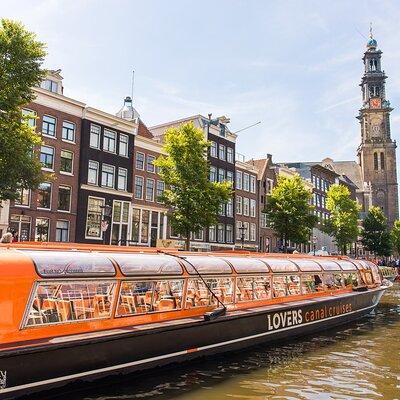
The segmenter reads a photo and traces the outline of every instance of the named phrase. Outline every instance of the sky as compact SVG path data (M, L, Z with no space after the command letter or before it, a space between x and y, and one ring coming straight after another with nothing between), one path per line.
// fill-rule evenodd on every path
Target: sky
M42 41L47 44L46 68L62 70L65 95L113 114L122 106L123 98L131 93L132 70L135 70L134 105L146 125L151 126L192 115L213 113L213 117L224 115L231 119L230 129L234 132L257 122L262 123L238 134L237 151L247 158L262 158L271 153L275 162L294 161L319 161L328 156L336 160L355 160L360 137L359 123L355 118L361 105L360 81L363 72L362 57L372 21L374 35L383 54L383 68L388 76L386 94L394 109L391 117L393 138L398 140L400 116L400 64L399 37L400 1L291 0L229 0L115 0L111 1L89 0L0 0L0 17L19 20Z

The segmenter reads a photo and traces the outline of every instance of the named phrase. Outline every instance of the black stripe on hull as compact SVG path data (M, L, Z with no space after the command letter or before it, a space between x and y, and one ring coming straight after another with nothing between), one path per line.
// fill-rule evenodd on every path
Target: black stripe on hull
M77 380L92 380L105 375L132 372L212 354L233 350L261 343L272 342L305 335L326 329L355 320L371 312L377 304L385 289L380 289L308 301L289 303L282 305L244 313L233 313L210 322L201 321L186 324L126 333L113 337L106 337L76 342L70 342L33 349L17 353L0 354L0 371L6 371L6 388L0 391L0 398L9 398L62 385Z

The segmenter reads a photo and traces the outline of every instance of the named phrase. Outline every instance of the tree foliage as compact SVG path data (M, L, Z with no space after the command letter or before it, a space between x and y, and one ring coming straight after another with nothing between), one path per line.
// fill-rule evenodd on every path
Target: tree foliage
M394 223L394 225L391 232L391 240L393 248L396 251L397 255L400 255L400 220L396 220Z
M186 249L189 249L190 239L190 234L216 223L220 205L227 202L232 196L231 182L209 182L209 165L207 161L207 151L210 144L205 138L202 130L194 127L193 123L186 123L177 128L168 129L165 136L164 150L167 156L160 156L154 163L160 170L160 175L166 184L166 188L161 199L170 209L169 216L172 227L176 233L186 238Z
M19 23L2 18L0 26L0 200L14 199L18 197L18 190L22 188L36 188L44 179L44 175L41 171L41 166L37 157L33 156L33 149L41 143L40 137L27 123L27 119L22 116L21 107L25 105L34 99L34 93L31 87L39 85L44 76L44 72L41 67L46 52L43 44L35 39L35 35L29 32Z
M299 175L292 178L280 177L276 186L267 200L267 204L264 211L269 222L270 227L280 235L284 246L284 251L287 252L287 245L289 240L298 244L308 242L312 229L316 224L318 219L313 213L314 207L310 205L311 193L304 185Z
M382 211L379 207L371 207L366 217L363 222L363 237L362 242L366 249L372 252L376 255L381 256L390 256L392 248L391 243L391 239L390 232L388 231L386 219Z
M359 234L358 222L360 207L357 202L351 199L349 190L345 185L334 184L329 188L327 195L327 208L330 213L330 218L323 223L323 230L330 235L334 237L337 244L344 254L346 253L347 245L357 240L358 232Z

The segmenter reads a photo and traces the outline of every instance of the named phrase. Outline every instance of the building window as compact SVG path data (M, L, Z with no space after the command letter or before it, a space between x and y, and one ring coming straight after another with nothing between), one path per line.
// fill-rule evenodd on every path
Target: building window
M59 187L58 200L58 210L61 211L65 211L69 212L71 207L71 187L65 186L61 186Z
M210 182L217 182L217 168L213 166L210 166Z
M252 175L250 177L250 192L252 193L256 193L256 177Z
M108 152L115 153L116 151L116 132L108 130L109 129L104 129L103 142L103 150Z
M198 231L193 233L193 239L199 241L203 241L203 236L204 234L202 229L201 229Z
M102 166L102 170L101 185L105 187L114 188L114 187L115 167L107 164L103 164Z
M218 181L220 182L224 182L225 180L225 170L220 168L218 170Z
M126 191L127 189L127 169L119 167L118 170L118 181L117 186L118 190Z
M58 93L58 82L48 79L44 79L46 80L42 81L40 87L44 89L54 93Z
M42 134L48 136L55 137L56 135L56 118L45 115L44 114L42 121Z
M221 144L219 144L219 159L220 159L225 161L226 159L225 146Z
M243 200L242 196L236 196L236 214L242 215L243 211L243 205L242 198Z
M217 143L213 141L211 141L210 150L210 155L211 157L215 157L216 159L217 155Z
M266 190L267 194L272 194L273 186L273 180L271 179L267 179L266 184Z
M21 241L28 241L30 240L31 230L31 217L28 217L24 215L11 215L10 220L10 229L15 231L18 235L18 240Z
M241 171L236 171L236 189L241 190L242 190L242 177L243 175Z
M233 185L233 172L231 171L227 171L226 176L226 180L232 183L232 187Z
M216 240L216 227L217 226L213 225L209 227L209 241L211 242L215 242Z
M224 243L225 241L225 233L224 224L218 224L218 229L217 233L218 235L218 242L220 243Z
M134 208L132 210L132 218L131 233L131 240L134 242L139 242L139 238L140 220L140 209Z
M374 170L378 170L379 168L378 157L378 153L375 152L374 155Z
M57 222L56 220L56 242L68 242L69 240L69 221L62 220L58 220Z
M88 196L88 201L87 213L86 230L86 238L101 238L102 236L101 228L102 212L102 207L104 207L105 201L103 198L97 198Z
M73 170L73 152L65 150L61 150L60 165L60 172L64 172L67 173L72 174Z
M377 60L375 59L370 59L369 62L369 71L373 72L377 71Z
M153 179L147 179L146 182L146 201L154 202L154 194L155 180Z
M36 126L36 112L33 111L28 109L22 109L22 116L25 117L24 120L30 127L35 128Z
M120 134L119 137L119 155L127 157L128 155L128 147L129 139L128 135L122 134Z
M244 228L245 240L248 241L249 239L249 234L250 236L249 227L249 223L247 222L243 222L243 226L245 229Z
M141 243L143 243L147 244L149 240L149 227L150 215L150 211L148 210L142 210L141 231L140 229L141 237Z
M35 235L35 241L39 241L48 242L49 240L49 219L45 218L36 218Z
M99 163L95 161L89 160L88 167L88 184L97 185L98 185L98 177L99 167Z
M373 85L369 87L369 93L370 97L379 97L380 95L380 86L378 85Z
M254 199L250 199L250 216L252 217L256 217L256 201Z
M267 228L267 215L265 213L261 213L260 222L261 227L263 228Z
M40 158L40 162L42 163L43 168L53 170L54 164L54 148L49 146L41 146Z
M37 193L37 206L38 208L49 209L51 208L51 191L52 187L51 183L41 183L38 188Z
M249 207L250 203L249 198L244 197L243 200L243 215L245 216L249 216L250 206Z
M154 173L155 171L155 165L152 163L155 161L156 157L151 155L147 155L147 159L146 168L147 172Z
M90 147L98 149L100 148L100 137L101 129L99 126L91 124L90 127Z
M226 205L223 203L221 203L219 207L219 215L221 216L225 216L225 211Z
M135 199L143 199L143 194L144 178L140 176L135 176L135 186L134 195Z
M165 188L165 183L162 181L158 180L157 182L156 191L156 198L157 202L163 203L162 202L161 197L163 196Z
M242 238L242 234L244 235L244 232L242 233L242 228L241 230L243 223L242 225L242 221L237 221L236 224L236 238L237 240L241 240Z
M233 226L229 224L227 225L226 226L226 242L228 243L232 243L233 241Z
M250 226L250 241L256 241L256 225L255 223L251 223Z
M234 163L234 153L233 148L229 147L227 147L227 161L230 163Z
M75 140L75 124L67 121L63 121L62 132L62 139L67 141L74 142Z
M249 184L250 177L248 173L243 173L243 190L245 191L249 191L250 187L250 182Z
M136 169L143 170L144 170L144 161L145 157L143 153L137 152L136 155Z
M384 154L382 151L380 154L380 164L381 170L384 170L385 168L385 161Z
M128 238L128 230L129 218L130 202L114 200L113 205L112 221L111 238L111 244L118 244L125 245Z
M19 195L18 199L15 200L15 205L24 206L29 207L30 203L30 190L28 189L19 189L18 191Z
M226 216L229 217L233 217L233 199L231 198L226 204Z

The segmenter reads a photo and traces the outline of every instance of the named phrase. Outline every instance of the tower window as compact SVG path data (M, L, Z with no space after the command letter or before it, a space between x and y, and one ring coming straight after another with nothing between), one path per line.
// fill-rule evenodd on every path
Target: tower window
M379 168L378 157L378 153L375 152L374 155L374 170L378 170Z
M376 59L370 59L369 62L369 71L373 72L377 71L378 67L377 69L378 64Z
M380 86L376 85L373 85L369 86L369 93L370 97L379 97L380 95Z
M385 153L381 152L380 157L380 162L381 170L384 170L385 168L385 161L384 154Z

